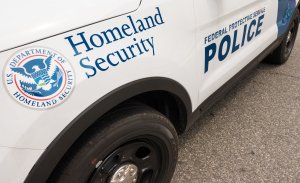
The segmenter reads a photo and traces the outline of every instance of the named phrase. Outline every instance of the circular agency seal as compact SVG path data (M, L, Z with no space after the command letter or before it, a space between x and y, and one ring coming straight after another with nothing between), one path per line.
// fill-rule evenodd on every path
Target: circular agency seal
M29 48L19 51L10 58L6 66L3 78L9 94L19 103L25 106L36 109L46 109L54 107L60 104L70 96L75 84L75 77L71 66L68 62L67 59L55 51L45 48L37 47L35 48Z

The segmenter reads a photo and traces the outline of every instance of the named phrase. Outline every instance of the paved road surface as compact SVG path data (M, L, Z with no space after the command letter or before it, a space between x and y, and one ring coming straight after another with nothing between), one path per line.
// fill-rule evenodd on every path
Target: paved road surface
M203 118L193 126L190 130L180 137L179 160L175 174L172 183L196 183L208 182L206 183L218 182L222 183L229 182L247 182L252 183L267 182L274 183L278 182L287 183L300 183L300 33L290 60L284 65L279 67L261 63L249 76L243 80L234 88L230 92L227 96L210 109Z

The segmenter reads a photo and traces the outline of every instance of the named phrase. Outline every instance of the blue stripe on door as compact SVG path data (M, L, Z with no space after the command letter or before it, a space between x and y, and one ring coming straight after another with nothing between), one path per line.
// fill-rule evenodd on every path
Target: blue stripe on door
M296 0L278 0L278 13L277 20L278 32L278 36L281 36L287 31L289 23L293 15L294 11L296 7Z

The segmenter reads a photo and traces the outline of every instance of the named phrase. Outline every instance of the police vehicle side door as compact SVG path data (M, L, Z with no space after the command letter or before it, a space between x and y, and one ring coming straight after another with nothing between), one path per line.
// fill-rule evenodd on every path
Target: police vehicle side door
M264 50L275 41L278 35L278 29L276 24L278 7L278 2L273 0L250 0L246 1L226 0L195 0L195 7L197 14L197 34L199 70L201 73L199 93L199 103L201 103L236 74Z

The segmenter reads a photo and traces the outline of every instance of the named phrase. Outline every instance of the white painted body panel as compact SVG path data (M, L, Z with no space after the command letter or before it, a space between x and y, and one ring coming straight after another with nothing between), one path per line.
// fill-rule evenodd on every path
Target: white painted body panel
M1 173L0 174L0 178L1 182L12 183L10 182L17 183L23 182L29 171L31 170L33 163L37 161L40 155L45 150L33 149L12 148L4 147L0 147L0 163L1 167L0 169Z
M199 47L199 51L198 55L200 56L199 60L203 59L205 54L203 41L206 35L234 22L254 11L261 8L266 7L266 14L263 27L262 28L263 35L254 39L253 41L247 44L237 52L227 57L226 61L220 62L215 60L209 64L209 72L201 75L201 79L199 91L199 103L201 103L212 94L221 86L224 84L264 50L277 38L277 28L276 24L277 14L277 3L272 3L274 0L254 0L235 3L229 0L225 0L223 4L216 1L197 2L196 6L201 8L201 11L197 11L198 13L197 37L199 38L197 41ZM204 62L201 62L200 68L204 68ZM221 40L217 39L217 44L220 44ZM243 31L243 27L241 27L237 30ZM212 7L216 9L216 11L211 11ZM243 36L239 34L239 41ZM200 7L210 7L205 9ZM231 31L230 36L234 35Z
M62 1L58 0L44 1L33 0L23 1L12 0L10 1L5 1L1 3L0 22L4 22L5 26L1 26L0 33L0 51L4 50L35 41L40 39L58 34L93 23L133 11L137 9L140 3L140 0L91 0L87 3L83 1ZM94 13L99 12L101 13Z
M8 26L0 30L0 50L4 50L31 42L33 43L20 47L0 52L0 60L1 80L4 80L3 72L10 57L18 51L30 47L44 47L53 49L66 57L74 70L76 82L75 87L70 97L61 104L53 108L45 110L38 110L30 109L19 104L8 94L4 81L0 83L0 114L1 118L0 127L0 182L13 183L23 181L39 157L48 146L71 121L94 102L113 90L130 82L149 77L162 77L169 78L178 82L184 87L189 94L192 104L193 111L206 99L221 86L276 40L278 31L276 24L278 6L273 0L257 0L243 1L238 3L234 0L210 0L202 1L192 0L182 1L178 0L144 1L138 9L133 12L139 5L139 0L114 1L93 1L89 4L77 1L63 2L54 0L49 6L44 8L45 12L23 2L18 2L19 6L14 7L15 1L7 1L6 7L11 8L0 12L0 17L4 17L13 6L20 16L9 15L11 21L3 20ZM225 61L221 62L214 60L209 64L209 72L204 73L204 54L205 47L203 41L207 35L254 11L264 7L266 11L261 35L253 39L251 43L247 44L237 52L228 56ZM74 51L65 37L74 36L83 31L87 37L100 32L128 22L127 16L131 15L134 19L143 18L157 13L156 7L159 7L162 16L165 23L134 36L129 37L82 54L74 57ZM121 63L115 67L110 66L108 70L104 72L98 70L95 76L88 78L86 73L91 71L80 66L80 60L85 57L89 57L92 62L100 57L104 57L113 51L118 50L134 43L133 38L138 40L153 37L155 53L154 57L150 51L126 63ZM29 10L37 10L36 14L44 14L38 19L34 19L35 14L31 13L22 17L25 8ZM122 14L127 12L131 13L87 26L86 25L114 16ZM57 8L59 14L52 14L46 10ZM77 11L85 11L85 16L75 13ZM30 24L25 24L27 18L33 20ZM41 39L53 35L57 35L46 39ZM21 32L19 27L26 27ZM215 42L220 44L220 39ZM31 0L34 4L37 0ZM72 7L66 9L67 5Z
M164 1L154 4L150 1L144 1L142 5L132 16L137 18L152 15L156 13L155 7L159 6L166 23L161 26L140 34L137 38L142 37L154 36L157 53L155 57L146 54L138 59L128 64L123 64L104 73L98 73L94 78L86 79L85 71L79 64L79 59L74 58L72 49L64 38L69 35L76 34L82 30L88 35L110 28L127 20L126 16L118 17L71 32L33 43L24 47L39 46L53 48L64 55L72 66L76 76L76 86L71 96L63 104L49 110L35 110L29 109L19 104L9 96L2 81L0 89L0 100L6 105L0 105L1 116L6 122L0 124L0 147L15 147L27 149L45 149L66 126L78 115L95 101L116 88L132 81L153 76L159 76L173 79L183 84L188 91L193 102L193 108L195 108L198 102L198 90L194 87L198 85L198 81L190 78L199 78L200 74L197 70L198 63L195 58L196 46L194 24L193 1L171 3L168 1ZM26 174L17 174L18 178L15 178L16 174L9 176L15 169L18 165L11 161L14 158L10 156L0 156L0 179L4 178L5 183L15 182L26 178ZM92 51L88 54L91 58L95 59L107 53L112 50L116 50L128 45L132 41L132 37L98 50ZM23 48L18 48L1 53L0 60L4 60L0 65L1 71L6 65L6 60L18 50ZM33 150L32 154L23 154L23 158L29 158L34 161L26 161L26 167L32 167L42 152L37 153ZM178 7L187 7L181 12L181 16L174 20L173 16L178 11ZM184 50L176 55L173 50ZM174 39L174 37L183 37L186 39L180 40ZM27 168L27 173L31 170Z

